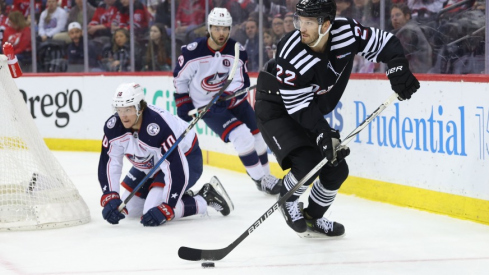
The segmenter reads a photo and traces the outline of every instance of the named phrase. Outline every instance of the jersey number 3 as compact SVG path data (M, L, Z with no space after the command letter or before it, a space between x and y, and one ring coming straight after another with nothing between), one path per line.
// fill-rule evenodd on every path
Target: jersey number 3
M280 83L284 83L288 85L294 86L296 85L292 82L296 79L296 75L295 72L289 70L285 70L285 77L283 68L279 65L277 65L277 72L276 77L277 79ZM282 79L283 77L283 81Z

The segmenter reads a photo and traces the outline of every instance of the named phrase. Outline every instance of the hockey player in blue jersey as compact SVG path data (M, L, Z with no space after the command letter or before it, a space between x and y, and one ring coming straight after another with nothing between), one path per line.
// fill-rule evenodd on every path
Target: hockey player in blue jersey
M187 113L192 110L207 105L226 81L231 70L234 57L234 46L237 42L230 38L230 34L232 23L232 17L226 8L215 8L209 14L207 24L208 36L197 40L183 47L182 52L178 59L178 63L174 71L175 98L178 116L187 121L192 119ZM248 95L244 94L227 101L221 101L212 106L208 113L203 116L204 121L223 141L232 143L249 175L256 184L259 190L272 194L278 194L282 185L280 180L270 174L267 151L267 146L257 126L253 110L249 103L246 99ZM246 67L247 57L246 51L241 45L240 49L238 69L231 83L222 96L229 95L250 85Z
M146 103L143 90L138 83L123 83L117 87L112 104L115 113L105 123L103 140L98 172L99 180L103 193L101 200L103 218L112 224L116 224L127 215L131 217L141 217L141 223L145 226L157 226L176 218L206 213L208 204L226 216L233 210L233 205L228 195L216 177L212 178L210 183L204 185L197 195L193 196L185 192L195 184L202 174L203 166L202 154L195 131L191 130L162 163L156 171L127 203L122 213L117 210L123 201L134 189L188 127L188 123L162 109ZM124 156L133 165L121 183L123 160ZM120 195L120 184L126 189L121 199Z

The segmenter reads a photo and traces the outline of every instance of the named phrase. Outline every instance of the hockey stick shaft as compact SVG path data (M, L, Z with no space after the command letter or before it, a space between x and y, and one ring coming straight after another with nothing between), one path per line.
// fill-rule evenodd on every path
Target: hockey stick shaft
M233 94L227 96L219 99L218 101L226 101L234 98L243 94L247 93L251 90L255 89L257 85L253 85L248 87L237 91Z
M220 98L215 102L220 101L226 101L234 98L238 96L248 92L250 90L251 90L255 89L257 85L252 85L252 86L242 89L233 94L230 95L222 98ZM206 106L198 108L189 111L188 114L189 116L193 116L203 111L205 107Z
M305 176L291 189L275 203L270 208L230 245L222 249L204 250L186 247L180 247L178 253L179 257L185 260L197 261L202 260L221 260L226 256L238 245L253 232L269 217L291 196L319 171L323 166L327 164L328 160L324 158ZM394 93L383 103L344 139L337 148L337 149L348 144L351 140L379 115L384 110L398 98L397 94Z
M173 151L178 145L185 137L188 133L207 112L223 93L225 89L229 86L233 79L237 69L239 62L239 45L237 42L234 47L235 53L233 66L227 80L222 87L218 92L212 99L203 109L189 124L189 125L170 148L154 166L141 181L133 190L130 194L118 208L119 211L121 212L127 204L134 196L149 178L160 166L163 162Z

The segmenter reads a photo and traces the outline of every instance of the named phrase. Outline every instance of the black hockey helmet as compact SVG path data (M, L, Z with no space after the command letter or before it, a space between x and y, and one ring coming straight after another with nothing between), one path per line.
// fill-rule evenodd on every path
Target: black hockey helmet
M296 15L306 17L314 17L318 18L318 22L321 24L329 20L331 23L334 21L336 13L336 4L334 0L300 0L296 6Z

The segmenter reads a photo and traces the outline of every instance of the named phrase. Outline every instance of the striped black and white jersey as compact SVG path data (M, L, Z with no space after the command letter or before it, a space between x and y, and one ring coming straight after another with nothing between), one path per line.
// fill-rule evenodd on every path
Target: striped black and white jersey
M276 55L277 68L276 77L279 83L279 87L283 102L288 113L305 128L315 133L323 129L328 129L329 125L323 116L333 110L341 98L350 76L355 55L360 55L373 62L386 62L397 57L404 57L403 49L399 41L393 34L378 29L365 27L353 19L341 17L337 17L331 28L326 49L323 53L314 52L310 47L301 42L301 36L298 30L288 33L278 44Z

